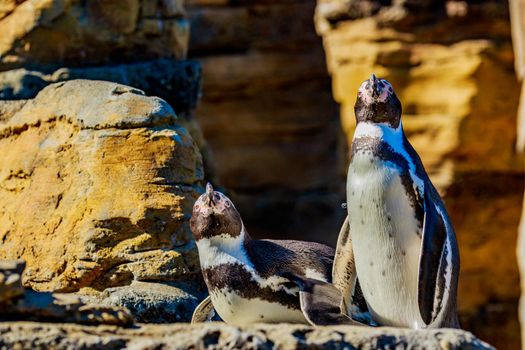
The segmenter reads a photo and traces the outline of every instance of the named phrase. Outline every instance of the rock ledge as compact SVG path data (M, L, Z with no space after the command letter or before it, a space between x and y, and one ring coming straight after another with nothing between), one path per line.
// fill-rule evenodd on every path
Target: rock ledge
M281 324L277 325L259 325L252 327L234 327L219 323L211 323L195 325L183 324L161 325L141 325L136 328L127 329L110 326L100 326L94 327L77 325L22 322L0 323L0 348L35 349L49 348L58 349L124 349L181 349L196 348L233 349L300 349L304 348L319 349L427 349L495 349L471 334L462 330L444 329L428 331L419 331L389 328L367 328L346 326L313 328L302 326Z

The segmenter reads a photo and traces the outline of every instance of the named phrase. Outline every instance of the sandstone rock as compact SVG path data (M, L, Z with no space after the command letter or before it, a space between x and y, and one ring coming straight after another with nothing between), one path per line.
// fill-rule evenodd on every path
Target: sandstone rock
M0 5L0 71L29 65L56 64L68 66L75 66L136 61L162 57L173 57L180 59L185 57L189 38L189 25L185 15L181 0L165 0L161 1L139 0L112 1L100 0L85 2L78 0L69 1L53 0L25 1L4 1Z
M197 147L168 104L160 98L145 96L141 90L113 83L96 81L75 80L49 85L5 123L0 125L0 153L4 154L0 175L0 258L25 258L28 266L24 274L24 284L38 290L71 291L101 291L108 287L127 285L133 280L152 280L175 281L182 276L199 276L198 255L187 222L194 201L202 190L200 184L203 178L202 161Z
M22 323L0 323L0 344L6 348L15 347L22 349L43 349L51 346L56 350L81 348L86 349L150 349L154 348L171 349L284 349L391 349L436 350L440 349L455 350L488 350L494 348L465 331L448 329L441 329L430 331L417 331L404 329L355 327L346 326L313 328L283 324L277 325L260 325L240 328L217 323L190 325L175 324L171 325L142 325L136 328L126 329L107 326L90 327L75 325L47 324L24 322Z
M173 107L179 118L179 122L187 129L203 154L207 177L211 179L214 173L207 147L199 127L193 117L193 110L196 106L200 95L201 75L201 67L197 61L178 61L170 59L160 59L137 63L80 68L62 68L44 67L40 70L14 69L0 73L0 100L4 99L11 100L27 99L35 97L40 90L52 83L77 79L104 80L132 86L144 91L148 95L161 97ZM0 122L11 116L25 102L19 101L0 101Z
M316 1L279 0L229 1L192 0L185 4L192 24L192 37L190 43L190 55L199 59L203 67L203 98L195 113L213 157L217 181L224 186L236 204L251 233L258 237L270 237L291 238L320 241L333 245L345 214L340 206L344 198L344 160L340 126L335 105L329 91L329 81L320 39L316 36L312 19Z
M408 137L421 157L432 180L443 195L457 234L461 255L461 273L459 287L459 303L462 325L479 336L490 335L489 341L498 347L515 348L519 346L517 318L509 304L516 304L519 293L519 278L515 255L516 236L522 202L523 176L523 160L515 153L516 117L520 87L513 72L513 58L506 2L449 2L463 8L452 8L443 1L423 1L418 6L436 6L436 11L422 11L413 5L414 1L401 1L381 6L370 12L352 13L343 4L378 5L378 1L319 0L316 22L318 31L323 37L328 67L331 74L334 98L340 103L342 124L349 144L353 136L355 121L353 108L358 87L372 73L390 80L404 106L403 124ZM404 12L399 18L385 16L396 6Z

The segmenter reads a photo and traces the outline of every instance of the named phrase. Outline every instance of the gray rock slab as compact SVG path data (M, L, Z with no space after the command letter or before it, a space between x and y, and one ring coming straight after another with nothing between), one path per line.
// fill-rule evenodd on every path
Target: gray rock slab
M199 62L190 60L180 61L170 59L160 59L137 63L101 66L81 68L40 67L32 70L24 69L16 69L0 72L0 100L34 99L38 92L48 85L53 83L77 79L101 80L114 82L125 85L131 86L144 91L147 95L160 97L168 102L177 113L185 112L195 108L200 93L201 68Z
M251 327L234 327L222 323L154 325L141 325L134 328L123 328L111 326L102 326L90 327L78 325L52 324L21 322L19 323L0 323L0 348L35 349L127 349L310 349L391 349L431 350L444 349L488 350L494 348L478 339L470 333L462 330L442 329L428 331L388 328L377 328L344 326L315 328L287 324L267 325L258 325Z

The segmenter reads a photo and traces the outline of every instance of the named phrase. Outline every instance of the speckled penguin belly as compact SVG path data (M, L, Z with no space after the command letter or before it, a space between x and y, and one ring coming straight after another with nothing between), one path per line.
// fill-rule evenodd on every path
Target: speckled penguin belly
M411 325L414 329L424 325L420 315L417 301L419 248L421 243L420 230L404 186L401 181L401 175L396 165L390 162L382 160L371 151L365 150L354 154L350 165L347 197L350 227L353 241L356 268L364 295L373 318L382 325L399 326Z

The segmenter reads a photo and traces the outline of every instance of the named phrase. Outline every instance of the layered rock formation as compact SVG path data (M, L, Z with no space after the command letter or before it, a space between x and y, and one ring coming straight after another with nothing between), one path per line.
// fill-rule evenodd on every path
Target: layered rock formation
M4 154L0 178L0 237L0 256L27 259L28 268L24 275L24 284L39 290L77 291L89 295L91 301L108 305L129 305L132 295L144 296L143 289L149 289L149 303L133 310L140 321L187 320L202 294L197 254L186 222L204 175L201 155L195 144L205 150L200 132L191 118L200 92L200 65L194 61L185 61L189 37L189 25L181 0L72 1L52 0L11 0L0 2L0 99L17 100L0 102L0 144ZM135 87L86 83L48 85L74 79L90 79L112 81ZM142 91L164 99L146 97ZM22 214L20 208L26 207L32 211ZM162 317L156 312L162 308L166 310ZM174 293L166 299L166 288Z
M198 148L185 128L181 126L172 108L163 99L145 96L142 91L119 84L98 81L74 80L48 86L0 125L0 152L3 156L0 180L0 258L24 258L29 266L24 274L24 284L38 290L95 293L108 288L128 285L133 281L193 282L192 298L180 298L179 302L186 302L180 319L189 318L196 303L200 277L197 252L188 226L189 214L196 198L202 190L200 184L203 179L202 161Z
M355 125L353 107L358 86L372 73L390 80L404 106L404 127L410 140L420 155L433 181L443 194L457 233L461 254L461 270L459 300L463 326L498 346L513 348L519 345L516 309L519 292L519 278L515 255L516 235L522 200L523 178L523 164L514 151L516 136L515 120L520 88L514 75L507 2L447 1L396 1L392 2L319 0L316 16L317 30L323 38L328 68L332 76L334 97L341 106L341 122L350 143Z
M52 345L56 350L75 349L154 349L284 349L373 349L454 350L489 350L494 348L465 331L448 329L429 331L419 331L389 328L372 328L343 326L311 328L303 326L285 325L262 325L241 328L214 323L194 326L186 325L144 325L131 329L122 329L106 326L90 327L74 325L22 323L0 324L0 346L21 349L44 349Z
M24 288L22 284L22 274L25 267L25 262L21 260L0 260L0 321L13 320L33 320L53 322L74 322L93 325L104 324L122 326L129 326L134 323L134 319L126 309L115 307L106 307L82 302L78 296L67 294L61 294L46 292L37 292Z
M325 66L321 40L316 36L312 19L315 1L276 0L232 1L188 0L186 5L192 29L189 55L199 59L203 68L203 97L196 114L214 159L217 181L228 190L242 215L250 232L259 237L288 237L325 242L334 246L344 213L340 206L343 199L344 175L338 115L335 104L330 95L330 82Z
M166 100L173 108L203 152L205 164L209 163L204 140L192 116L200 91L201 70L198 62L185 60L189 37L189 26L182 0L128 0L119 2L100 0L91 1L33 0L11 0L0 3L0 100L26 99L35 97L40 90L51 83L75 79L88 79L112 81L135 87L144 91L149 95L158 96Z
M69 66L96 65L119 62L132 62L163 57L185 58L189 36L189 25L184 17L183 0L134 0L116 1L99 0L89 1L71 0L67 1L57 0L7 0L0 3L0 70L37 65L54 65Z

